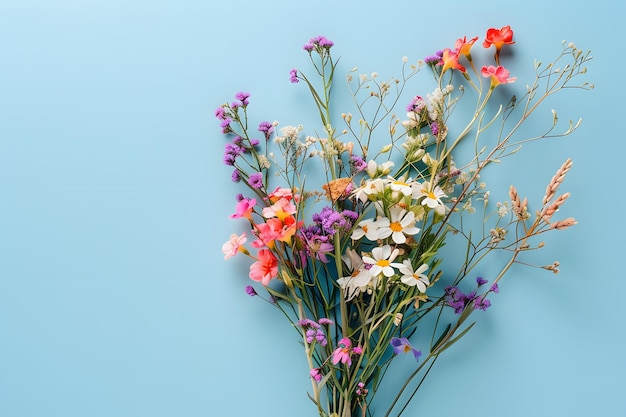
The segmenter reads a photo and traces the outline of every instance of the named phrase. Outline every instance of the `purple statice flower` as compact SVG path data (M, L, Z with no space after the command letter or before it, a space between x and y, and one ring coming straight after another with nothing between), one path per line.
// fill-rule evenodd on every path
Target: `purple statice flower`
M243 152L243 151L242 147L232 142L225 145L225 153L231 154L236 157L240 156Z
M227 115L225 110L223 106L219 106L215 111L215 115L218 119L222 120L226 119Z
M248 179L248 184L253 188L257 189L261 189L263 186L263 181L262 174L258 172L250 175Z
M356 212L351 210L345 209L341 212L341 214L345 219L350 221L351 224L350 224L349 228L351 228L354 222L359 218L359 214Z
M231 177L232 182L236 182L236 183L241 181L241 176L239 170L236 169L232 172Z
M316 322L310 319L302 319L297 321L297 325L303 328L306 342L309 344L316 342L323 346L326 346L328 342L325 334L319 323Z
M332 208L327 206L322 209L321 212L317 213L312 216L312 220L319 226L321 232L326 234L329 236L333 236L336 232L341 230L345 231L350 230L353 224L358 218L358 214L350 210L344 210L341 212L335 212Z
M309 40L309 42L303 46L303 49L309 53L315 49L319 51L323 49L329 50L334 44L333 42L323 36L318 36Z
M236 99L239 100L241 105L245 107L246 106L249 104L249 100L248 99L250 96L251 95L247 92L238 92L235 96Z
M243 151L243 149L233 143L229 143L225 145L225 148L223 160L226 165L233 166L235 162L237 157L241 155Z
M233 101L230 105L231 109L235 111L236 112L239 107L242 106L242 103L238 101Z
M231 154L225 153L223 159L223 163L226 165L230 166L234 166L235 162L235 156Z
M334 47L334 43L328 39L323 36L319 36L313 39L314 43L316 43L321 47L323 48L330 49L333 45Z
M328 342L325 334L323 330L319 329L315 331L315 340L322 346L326 346Z
M443 56L443 52L444 51L440 50L435 52L435 54L425 57L424 60L425 63L433 66L438 64L441 60Z
M480 296L475 299L473 305L474 309L479 309L484 311L488 308L489 308L491 304L489 300L483 295L484 296Z
M364 397L368 394L368 390L363 382L359 382L357 385L356 391L355 391L358 396L360 396Z
M332 325L333 323L333 321L327 318L321 318L318 320L318 324L321 325Z
M499 293L499 288L497 283L495 283L490 287L490 291L495 293Z
M222 129L222 133L227 133L231 132L232 128L231 130L230 124L232 123L232 119L227 117L225 118L224 118L220 124L220 126Z
M480 276L476 278L477 285L479 286L479 287L487 283L488 281Z
M349 162L351 167L351 169L355 174L363 171L368 167L367 162L361 157L356 155L352 155Z
M305 240L309 240L313 238L315 236L321 233L321 230L318 224L314 224L309 226L298 229L298 232L301 238Z
M312 216L312 221L321 226L325 219L329 214L333 212L332 208L328 206L326 206L318 213L314 213Z
M248 295L250 296L254 296L258 295L254 288L251 286L246 286L245 290Z
M412 347L412 346L406 337L393 337L390 342L390 344L393 348L395 354L397 355L401 353L407 353L411 352L414 356L417 361L421 355L421 352Z
M236 201L239 202L240 202L246 198L243 194L239 193L235 196Z
M270 140L269 139L271 135L274 131L274 127L272 123L266 121L259 123L258 131L263 133L265 137L266 140Z
M332 236L339 230L346 229L347 225L346 219L339 213L334 211L330 211L327 216L323 220L321 224L322 229L327 235Z
M290 73L290 82L295 84L299 82L298 74L298 70L295 68L291 70L290 69L289 75Z
M306 319L301 319L296 322L297 325L306 329L307 328L311 327L314 328L319 328L319 324L311 319L305 318Z
M259 145L260 141L257 139L250 139L250 143L252 147L255 147Z
M420 96L415 96L410 102L407 106L406 110L408 111L406 112L418 112L418 113L424 109L426 105L426 103L422 97Z
M439 124L435 121L431 123L430 126L431 131L434 136L437 136L439 132Z
M467 295L460 291L459 287L453 286L447 286L445 289L445 294L444 298L446 302L450 307L454 308L455 313L459 314L463 311L465 307L467 302L474 299L475 294L471 294Z

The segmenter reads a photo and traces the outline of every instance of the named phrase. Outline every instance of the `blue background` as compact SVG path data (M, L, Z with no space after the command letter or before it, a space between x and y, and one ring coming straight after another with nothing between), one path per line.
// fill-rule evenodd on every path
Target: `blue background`
M562 120L583 116L583 126L571 138L530 146L503 171L511 176L488 184L506 190L511 181L537 200L559 164L568 156L576 162L563 188L572 192L562 217L575 216L581 223L551 240L538 261L561 261L561 274L517 267L501 286L502 291L471 333L439 362L406 415L535 416L626 416L622 319L624 235L622 187L624 60L617 16L609 2L506 2L414 2L320 1L303 5L289 1L53 1L0 1L0 417L55 416L273 416L315 415L305 393L309 386L306 364L295 337L277 311L243 293L248 282L246 261L223 262L220 247L241 225L226 219L233 210L234 187L221 160L224 141L212 111L239 91L249 91L258 119L280 120L282 125L313 122L300 103L305 91L288 83L288 70L308 63L300 47L311 37L322 34L335 41L334 54L342 56L339 75L355 66L387 76L397 75L401 56L419 59L465 35L483 35L486 28L510 24L516 33L515 61L521 75L535 57L547 61L558 53L562 39L594 52L587 79L597 86L592 92L577 91L557 97L543 109L557 108Z

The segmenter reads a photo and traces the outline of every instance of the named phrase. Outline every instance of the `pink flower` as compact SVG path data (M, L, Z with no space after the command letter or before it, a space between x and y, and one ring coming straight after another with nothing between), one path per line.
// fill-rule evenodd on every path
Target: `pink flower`
M298 202L298 195L294 196L292 190L288 188L285 188L277 187L274 191L268 194L269 202L274 203L280 199L286 199L290 201L290 200L294 199Z
M289 244L299 225L293 216L288 216L282 221L278 218L273 218L269 219L264 223L254 225L258 239L251 244L253 247L258 248L266 246L273 248L275 239Z
M250 267L249 277L253 280L261 283L266 286L269 284L270 280L278 276L278 261L274 254L269 249L260 249L257 255L258 262L253 263Z
M296 206L292 203L291 198L281 198L275 202L275 203L268 207L263 208L262 213L263 217L268 219L274 217L276 217L283 221L287 217L296 213Z
M362 354L363 350L360 346L352 347L352 341L348 338L342 338L338 344L339 346L333 353L332 363L335 365L340 362L349 366L351 365L351 354Z
M491 78L491 89L495 88L499 84L511 83L517 80L515 77L509 78L510 72L501 66L496 67L492 66L483 66L481 70L482 75L487 78Z
M322 378L323 374L322 376L321 369L319 368L314 368L310 370L310 375L316 382L320 382Z
M229 241L223 244L222 249L223 254L224 252L224 258L225 260L229 259L234 256L240 251L245 252L248 251L244 248L240 246L248 240L243 232L240 237L236 234L231 234Z
M251 214L255 205L256 205L256 201L254 198L250 199L245 198L237 203L236 208L236 212L229 217L233 219L240 218L245 218L249 220L252 220Z

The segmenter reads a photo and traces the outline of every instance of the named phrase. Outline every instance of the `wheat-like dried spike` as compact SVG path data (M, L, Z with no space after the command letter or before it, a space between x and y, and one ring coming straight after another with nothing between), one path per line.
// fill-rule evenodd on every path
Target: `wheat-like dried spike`
M570 195L570 193L565 193L560 196L549 206L545 209L542 217L547 221L551 218L551 217L567 199Z
M511 200L512 208L513 211L519 219L520 217L521 201L516 189L513 185L511 185L509 191L509 196Z
M554 196L560 185L563 181L567 173L573 164L572 159L568 158L557 171L546 188L546 193L543 199L542 205L546 205Z
M550 226L551 229L563 230L568 228L578 223L574 218L570 217L570 218L552 223Z

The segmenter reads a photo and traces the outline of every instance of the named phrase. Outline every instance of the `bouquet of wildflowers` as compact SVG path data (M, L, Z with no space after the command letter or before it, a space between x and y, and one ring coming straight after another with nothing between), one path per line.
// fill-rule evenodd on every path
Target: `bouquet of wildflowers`
M548 97L569 88L591 89L591 84L574 82L585 70L590 54L564 42L557 58L547 65L534 61L535 79L519 94L510 94L515 79L501 62L501 50L513 47L513 31L507 26L488 29L482 44L487 62L478 66L470 53L479 37L457 39L453 48L446 48L412 65L403 57L402 76L382 82L376 73L358 76L355 69L347 73L347 85L355 106L352 112L334 112L330 93L335 89L337 62L331 52L334 43L320 35L303 46L312 63L313 77L298 69L290 70L291 82L309 89L320 124L315 129L323 134L307 135L304 126L280 126L278 122L250 122L250 93L239 92L232 103L223 104L215 111L223 133L232 140L225 145L224 163L233 167L232 181L242 184L246 194L238 194L232 218L247 222L250 231L232 235L223 247L225 260L241 253L251 259L249 278L256 283L247 287L248 295L260 297L282 311L290 326L299 334L310 373L311 389L308 394L321 417L398 416L404 411L438 357L472 328L471 314L488 308L502 278L526 254L543 246L538 236L577 224L574 218L555 216L570 195L559 189L573 162L566 160L547 184L544 199L531 203L511 185L507 200L493 205L480 173L487 167L520 150L522 144L539 139L569 135L580 125L578 121L555 133L559 121L554 110L546 128L531 137L519 137L520 128ZM395 398L380 399L375 396L394 358L407 353L414 365L406 379L397 386ZM487 280L477 275L477 266L490 260L493 252L503 253L497 273ZM425 92L409 84L422 69L435 75L432 88ZM461 241L461 249L448 254L442 248L450 241ZM541 267L558 273L558 262Z

